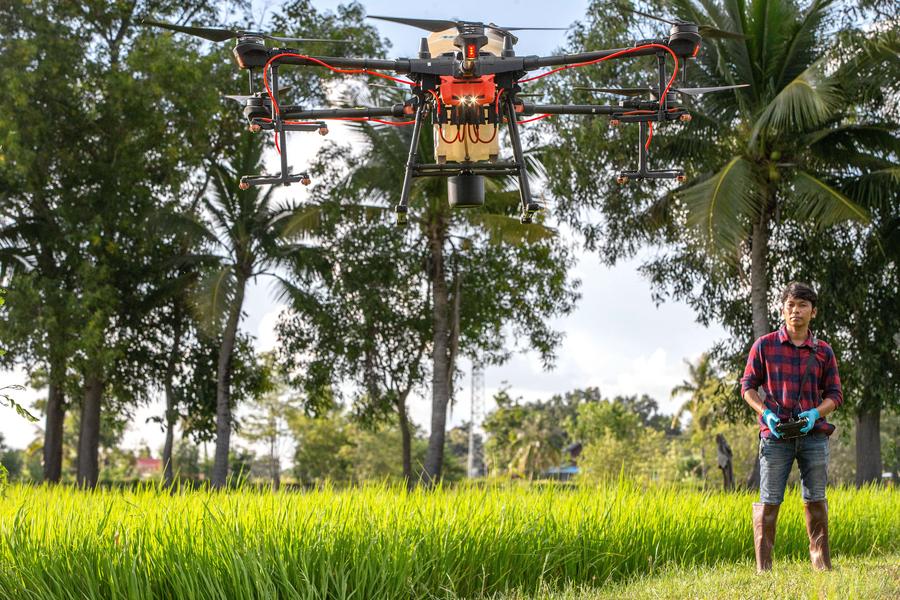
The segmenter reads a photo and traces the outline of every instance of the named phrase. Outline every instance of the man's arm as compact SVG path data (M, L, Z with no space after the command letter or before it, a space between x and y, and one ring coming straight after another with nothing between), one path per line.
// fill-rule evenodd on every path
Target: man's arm
M767 409L759 396L757 389L764 379L765 375L765 368L761 353L761 337L753 345L750 350L747 361L744 374L741 380L742 397L753 410L760 416Z
M823 417L832 412L843 403L842 387L838 371L838 367L833 349L829 346L827 349L828 358L824 370L820 389L822 389L823 402L817 407L821 416Z
M766 408L755 388L749 388L743 393L743 398L748 405L756 412L759 417L766 409Z
M821 404L817 408L819 412L820 417L824 417L835 410L837 408L837 404L835 402L832 398L825 398Z

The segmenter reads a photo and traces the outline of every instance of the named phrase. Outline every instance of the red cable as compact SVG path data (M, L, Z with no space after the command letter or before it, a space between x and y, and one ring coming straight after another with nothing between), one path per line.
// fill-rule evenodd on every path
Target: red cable
M661 101L667 96L668 92L675 80L679 69L679 64L677 56L669 47L659 44L647 44L620 51L604 57L589 61L567 65L552 70L527 79L521 80L517 83L527 83L567 69L587 66L629 54L642 49L653 48L661 49L666 51L673 57L674 63L673 73L668 82L665 89L660 97ZM653 135L652 124L650 130L645 146L648 150ZM519 122L519 123L525 123L543 118L549 115L544 115L537 118ZM655 111L647 111L651 113Z
M524 124L544 119L553 116L552 114L543 114L536 117L519 121L517 121L517 124Z
M325 67L334 72L345 74L368 74L415 87L419 85L417 82L403 79L375 71L371 71L367 69L342 69L334 67L316 58L295 53L281 53L274 56L268 60L263 69L263 79L264 85L275 109L276 115L281 111L275 99L268 83L267 73L272 62L283 57L292 57L306 59Z

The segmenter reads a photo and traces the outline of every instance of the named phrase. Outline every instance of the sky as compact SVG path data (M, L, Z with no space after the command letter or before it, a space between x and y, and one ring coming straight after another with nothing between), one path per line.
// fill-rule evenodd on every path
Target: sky
M657 307L652 300L650 285L636 272L641 259L623 262L613 268L602 266L597 256L582 252L572 276L581 280L581 299L574 313L553 321L554 327L565 334L554 369L544 372L536 352L517 352L506 365L485 369L483 412L493 409L492 396L504 386L510 395L530 402L578 388L598 386L604 396L648 394L659 402L662 411L672 413L681 400L670 398L670 390L688 375L684 360L694 361L727 333L720 327L706 328L696 323L693 311L685 305L671 300ZM451 4L421 3L402 1L362 0L369 14L426 18L459 18L489 22L508 27L565 27L583 16L588 2L560 0L549 10L546 1L522 0L499 3L459 0ZM278 344L273 331L282 307L273 300L274 292L269 281L261 280L249 287L241 329L255 337L258 350L270 350ZM161 399L137 411L124 440L124 447L150 446L156 456L162 446L163 434L158 425L145 423L148 418L163 414L164 406ZM391 57L414 56L422 34L412 27L373 20L382 35L392 41ZM549 54L564 44L566 31L538 32L519 32L518 54ZM21 449L34 439L36 428L5 409L0 412L0 430L7 445ZM470 419L470 365L462 360L464 374L457 383L457 393L448 428ZM288 141L295 170L315 154L319 136L308 136ZM430 397L425 389L410 400L411 417L427 432L430 420ZM0 374L0 386L25 383L26 375L21 369ZM45 391L26 390L12 395L26 406ZM278 4L254 1L254 15L257 20ZM330 139L349 139L339 126L331 126ZM338 3L331 0L314 3L321 10L333 9ZM295 185L284 193L303 193ZM235 82L236 89L243 89L243 79ZM398 165L398 187L403 179Z

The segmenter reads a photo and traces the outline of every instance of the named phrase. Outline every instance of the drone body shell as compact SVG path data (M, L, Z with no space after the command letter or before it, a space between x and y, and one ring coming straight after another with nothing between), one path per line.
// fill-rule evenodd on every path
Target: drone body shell
M499 136L492 135L492 131L484 132L484 138L493 138L488 142L472 141L468 135L461 134L460 127L448 124L443 126L443 136L439 125L434 126L435 156L436 162L475 162L491 160L499 155ZM459 33L456 27L433 33L427 38L429 51L432 57L457 53L461 50L453 44ZM481 52L486 52L497 56L501 55L504 35L496 30L485 28L485 34L489 42L481 48ZM449 96L453 94L442 90L443 95ZM467 86L476 85L468 82ZM489 99L493 101L493 94ZM492 130L493 126L486 129Z

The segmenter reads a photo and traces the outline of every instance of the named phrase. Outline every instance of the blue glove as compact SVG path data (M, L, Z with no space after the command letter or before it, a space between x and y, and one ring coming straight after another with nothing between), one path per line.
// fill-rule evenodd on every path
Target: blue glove
M776 432L775 428L779 421L778 417L769 409L767 409L763 412L762 417L763 421L770 430L774 438L780 438L783 436L777 432Z
M799 413L798 418L807 418L807 423L802 429L801 427L801 432L805 434L809 432L814 426L816 422L820 417L819 409L814 408L809 410L805 411Z

